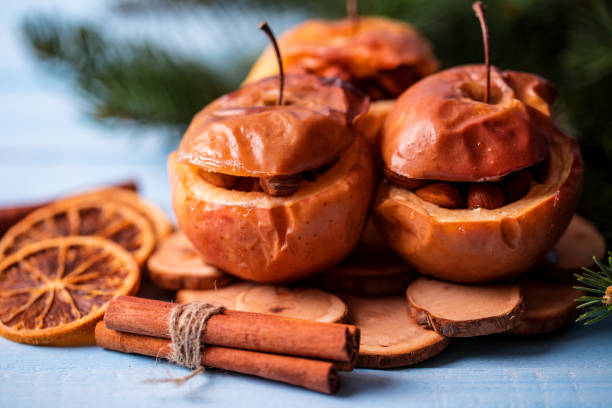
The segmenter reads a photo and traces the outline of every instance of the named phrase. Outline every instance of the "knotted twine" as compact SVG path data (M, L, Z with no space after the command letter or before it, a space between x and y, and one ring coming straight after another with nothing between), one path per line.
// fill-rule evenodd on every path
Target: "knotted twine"
M185 377L156 380L151 380L154 382L171 382L180 385L196 375L204 371L204 367L202 364L202 354L204 349L204 345L201 340L209 317L225 312L225 307L204 302L191 302L183 304L179 304L173 307L169 319L169 329L172 349L168 359L171 362L176 364L194 370Z

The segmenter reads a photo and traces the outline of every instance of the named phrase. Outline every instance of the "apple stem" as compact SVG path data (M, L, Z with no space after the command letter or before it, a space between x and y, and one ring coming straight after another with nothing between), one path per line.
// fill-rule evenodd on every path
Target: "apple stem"
M274 35L271 29L266 21L260 23L259 28L266 33L270 40L273 46L276 56L280 74L279 94L278 98L277 105L283 105L283 98L285 77L282 60L278 44Z
M358 21L359 17L359 13L358 0L347 0L346 2L346 6L347 14L350 19L355 22Z
M489 104L490 86L490 54L489 41L488 30L486 20L484 14L483 5L481 1L477 1L473 3L472 7L476 15L479 20L482 32L484 47L485 58L486 74L486 85L484 97L484 102Z

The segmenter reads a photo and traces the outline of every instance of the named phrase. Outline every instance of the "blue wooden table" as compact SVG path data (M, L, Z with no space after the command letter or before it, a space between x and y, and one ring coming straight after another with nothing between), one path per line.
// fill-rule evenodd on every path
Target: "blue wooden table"
M173 407L194 406L269 407L414 406L457 406L612 407L612 320L589 328L578 325L554 334L527 338L503 336L453 340L447 350L437 357L414 367L386 371L360 370L342 375L343 386L336 396L326 396L285 385L241 375L211 371L199 376L180 388L167 384L142 383L146 379L185 375L186 371L151 358L122 354L93 347L73 348L53 348L22 345L0 339L0 408L44 406L73 407ZM87 121L77 110L78 101L68 89L34 66L18 42L15 30L19 15L30 2L2 2L0 16L0 106L0 205L50 198L87 186L134 177L139 181L143 194L170 212L169 190L164 159L177 142L156 134L142 138L139 130L101 128Z
M188 371L151 358L124 354L92 347L66 349L28 346L0 340L0 407L32 407L47 403L61 407L185 407L194 405L217 407L354 407L358 406L399 407L416 406L499 407L610 407L612 394L612 324L603 324L590 328L576 327L552 335L524 338L501 336L454 340L442 354L431 360L410 368L380 371L362 369L342 374L342 387L337 395L327 396L290 386L246 376L212 370L197 377L181 387L168 384L142 383L146 379L185 375Z

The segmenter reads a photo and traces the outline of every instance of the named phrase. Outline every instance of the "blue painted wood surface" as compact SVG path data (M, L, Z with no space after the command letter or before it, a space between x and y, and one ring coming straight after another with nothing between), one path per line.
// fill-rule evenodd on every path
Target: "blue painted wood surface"
M409 406L468 407L496 406L505 407L612 407L612 321L587 328L578 325L554 334L525 338L502 336L456 340L438 357L413 367L386 371L360 370L342 375L343 385L338 395L326 396L285 385L236 374L210 371L179 388L166 384L145 384L142 380L184 375L186 371L151 358L122 354L93 347L75 348L53 348L22 345L0 339L0 408L45 406L72 407L179 407L200 406L257 407L329 407L356 406L403 407ZM21 13L37 1L2 2L0 16L0 116L0 204L51 198L62 192L135 176L140 182L143 194L170 212L168 183L165 168L165 156L177 143L160 137L146 138L135 137L135 130L99 128L88 121L77 111L78 101L70 91L32 64L19 43L16 29ZM72 5L90 3L72 1Z
M92 347L63 349L21 345L0 339L0 407L31 407L46 403L62 407L186 407L196 405L218 407L343 407L372 406L387 407L428 406L447 407L609 407L612 394L612 324L602 324L591 328L577 327L554 334L529 338L502 336L453 340L447 350L433 359L410 368L390 370L359 370L342 374L342 386L338 395L328 396L252 377L212 370L201 375L179 388L173 385L142 383L146 379L185 375L187 371L150 358L124 354Z

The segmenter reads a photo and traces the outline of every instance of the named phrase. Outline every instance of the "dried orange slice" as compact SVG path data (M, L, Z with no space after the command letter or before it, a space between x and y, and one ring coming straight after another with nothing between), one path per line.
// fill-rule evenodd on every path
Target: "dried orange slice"
M74 200L93 197L111 201L115 201L126 205L135 210L146 218L151 225L154 231L156 239L160 239L168 235L173 229L172 225L161 208L150 202L144 199L136 192L123 188L111 187L95 191L76 197L69 199Z
M33 212L12 227L4 236L0 242L0 257L9 255L16 252L28 244L51 238L80 235L81 236L95 236L108 239L120 245L133 255L139 264L143 263L152 251L155 245L155 238L153 230L146 218L131 208L123 204L94 197L82 197L78 199L63 200L39 209Z
M140 276L138 264L127 251L115 243L102 238L73 236L46 240L30 244L0 261L0 335L12 341L31 344L62 345L74 344L75 339L92 337L95 323L101 319L110 300L117 296L131 294L137 290Z

